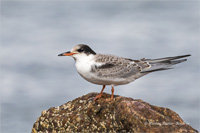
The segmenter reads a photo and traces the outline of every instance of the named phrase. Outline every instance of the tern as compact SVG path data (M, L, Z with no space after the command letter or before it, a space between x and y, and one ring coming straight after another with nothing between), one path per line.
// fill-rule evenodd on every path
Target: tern
M83 78L90 82L94 84L100 85L104 85L101 91L94 99L94 101L102 97L104 89L105 89L106 85L111 85L112 89L111 90L112 94L110 99L106 100L109 101L113 100L114 90L115 86L127 84L147 74L158 71L172 69L173 65L186 61L185 57L191 56L190 54L178 56L161 58L155 59L149 59L143 58L138 60L120 57L112 55L106 54L99 54L93 51L88 45L83 44L79 44L75 46L70 50L70 51L59 54L58 56L69 56L73 57L75 61L75 65L78 72Z

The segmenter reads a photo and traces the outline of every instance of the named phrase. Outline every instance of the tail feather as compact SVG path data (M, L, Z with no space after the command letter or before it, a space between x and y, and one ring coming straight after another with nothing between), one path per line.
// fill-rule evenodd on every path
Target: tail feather
M150 67L142 70L143 74L145 72L151 72L165 70L172 69L173 67L173 65L184 62L185 61L187 61L187 59L179 59L182 58L187 57L192 55L181 55L183 56L168 57L156 59L144 59L144 61L149 62L147 63L151 66Z
M184 59L180 60L172 60L170 63L173 65L184 62L185 61L187 61L187 59Z
M174 60L186 57L191 56L189 53L188 55L176 56L172 57L168 57L156 59L145 59L145 61L152 62L152 63L155 62L161 62Z

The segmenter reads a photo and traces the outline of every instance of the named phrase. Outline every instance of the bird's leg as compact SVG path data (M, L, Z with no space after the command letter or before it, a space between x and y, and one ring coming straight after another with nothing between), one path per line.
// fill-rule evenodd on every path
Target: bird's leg
M100 93L101 94L99 94L95 97L93 101L95 101L99 98L102 97L104 89L105 89L106 85L103 85L103 87Z
M113 100L114 90L114 86L112 84L112 87L111 92L112 90L111 98L105 101L109 101L108 102Z

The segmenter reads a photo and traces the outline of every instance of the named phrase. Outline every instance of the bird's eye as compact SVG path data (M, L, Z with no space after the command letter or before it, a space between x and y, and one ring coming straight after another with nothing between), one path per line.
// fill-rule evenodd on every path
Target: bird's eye
M85 50L81 49L76 50L79 52L83 52Z

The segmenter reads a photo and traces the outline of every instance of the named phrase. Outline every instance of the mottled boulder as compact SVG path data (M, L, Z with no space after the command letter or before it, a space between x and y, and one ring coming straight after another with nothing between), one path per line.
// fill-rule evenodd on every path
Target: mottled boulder
M170 132L199 132L183 121L178 114L171 110L167 108L159 107L151 105L141 100L137 100L120 96L114 96L114 100L107 102L106 99L111 98L109 94L104 93L102 98L99 99L94 102L93 100L97 93L90 93L74 100L57 107L53 107L47 110L43 111L41 115L34 124L32 130L33 133L40 132L38 133L49 132L163 132L161 133Z

